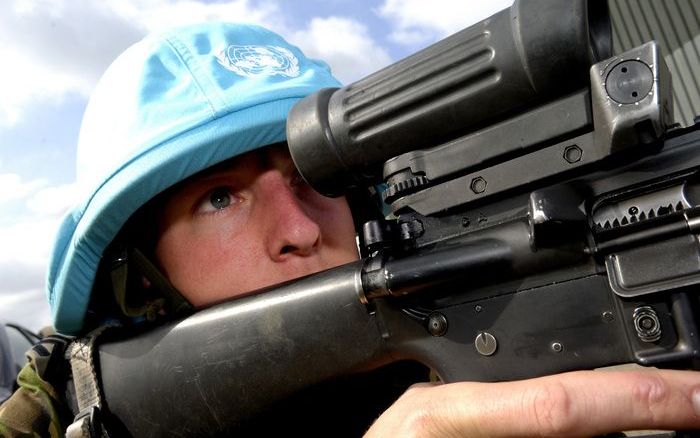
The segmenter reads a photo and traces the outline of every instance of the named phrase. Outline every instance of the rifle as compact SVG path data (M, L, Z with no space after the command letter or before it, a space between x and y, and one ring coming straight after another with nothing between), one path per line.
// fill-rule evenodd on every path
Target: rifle
M289 114L288 137L291 153L303 177L320 192L334 197L354 188L372 190L382 183L390 219L369 221L361 231L362 260L205 309L137 336L101 340L97 357L105 405L132 435L165 435L175 426L188 434L220 432L241 424L271 403L321 381L407 359L427 364L446 382L510 380L632 362L649 366L698 369L697 297L693 286L700 282L699 209L700 128L669 127L672 115L670 75L654 42L611 57L610 28L605 2L525 0L420 52L344 88L324 90L301 101Z

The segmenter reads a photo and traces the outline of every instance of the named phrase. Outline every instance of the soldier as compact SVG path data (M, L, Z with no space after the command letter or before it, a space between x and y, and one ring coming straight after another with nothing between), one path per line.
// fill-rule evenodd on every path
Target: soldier
M105 324L149 327L150 322L241 295L259 288L357 260L353 219L345 198L328 199L313 191L297 174L284 142L286 114L295 102L320 88L339 86L324 63L311 60L276 34L255 26L210 23L177 29L148 37L126 51L107 70L90 100L81 129L78 152L81 184L89 189L82 204L67 216L58 234L48 277L48 295L58 333L81 336ZM366 416L338 426L337 434L359 435L369 429L368 436L468 436L589 435L634 428L695 428L700 426L700 376L692 372L673 371L613 372L577 372L518 382L492 383L416 384L396 400L394 394L369 409ZM18 376L20 388L0 409L0 433L5 436L61 436L73 421L74 401L65 399L65 368L56 357L68 339L55 335L31 351L31 362ZM341 417L347 412L339 405L326 406L326 411L295 412L309 425L334 412ZM381 397L361 390L359 396ZM340 404L344 395L331 391Z

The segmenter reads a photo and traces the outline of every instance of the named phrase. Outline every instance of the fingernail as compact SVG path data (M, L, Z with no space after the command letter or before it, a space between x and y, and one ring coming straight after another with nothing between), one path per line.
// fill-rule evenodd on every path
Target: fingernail
M694 410L696 414L696 415L700 416L700 389L695 389L692 394L692 402Z

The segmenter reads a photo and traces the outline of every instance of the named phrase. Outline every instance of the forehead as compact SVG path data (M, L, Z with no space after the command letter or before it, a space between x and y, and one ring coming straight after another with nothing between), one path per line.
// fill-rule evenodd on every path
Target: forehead
M286 143L278 143L258 149L257 149L227 160L213 166L193 175L176 185L175 188L195 182L208 179L219 174L225 173L229 175L240 175L241 178L259 173L261 171L272 168L279 168L282 170L294 170L294 165Z

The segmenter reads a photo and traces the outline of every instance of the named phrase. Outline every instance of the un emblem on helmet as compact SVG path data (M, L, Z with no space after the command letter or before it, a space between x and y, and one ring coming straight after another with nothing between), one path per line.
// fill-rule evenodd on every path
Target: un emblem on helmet
M292 52L285 48L276 46L234 45L230 45L223 50L217 55L217 59L220 64L227 69L243 77L249 77L272 76L277 75L291 77L295 77L299 75L299 62Z

